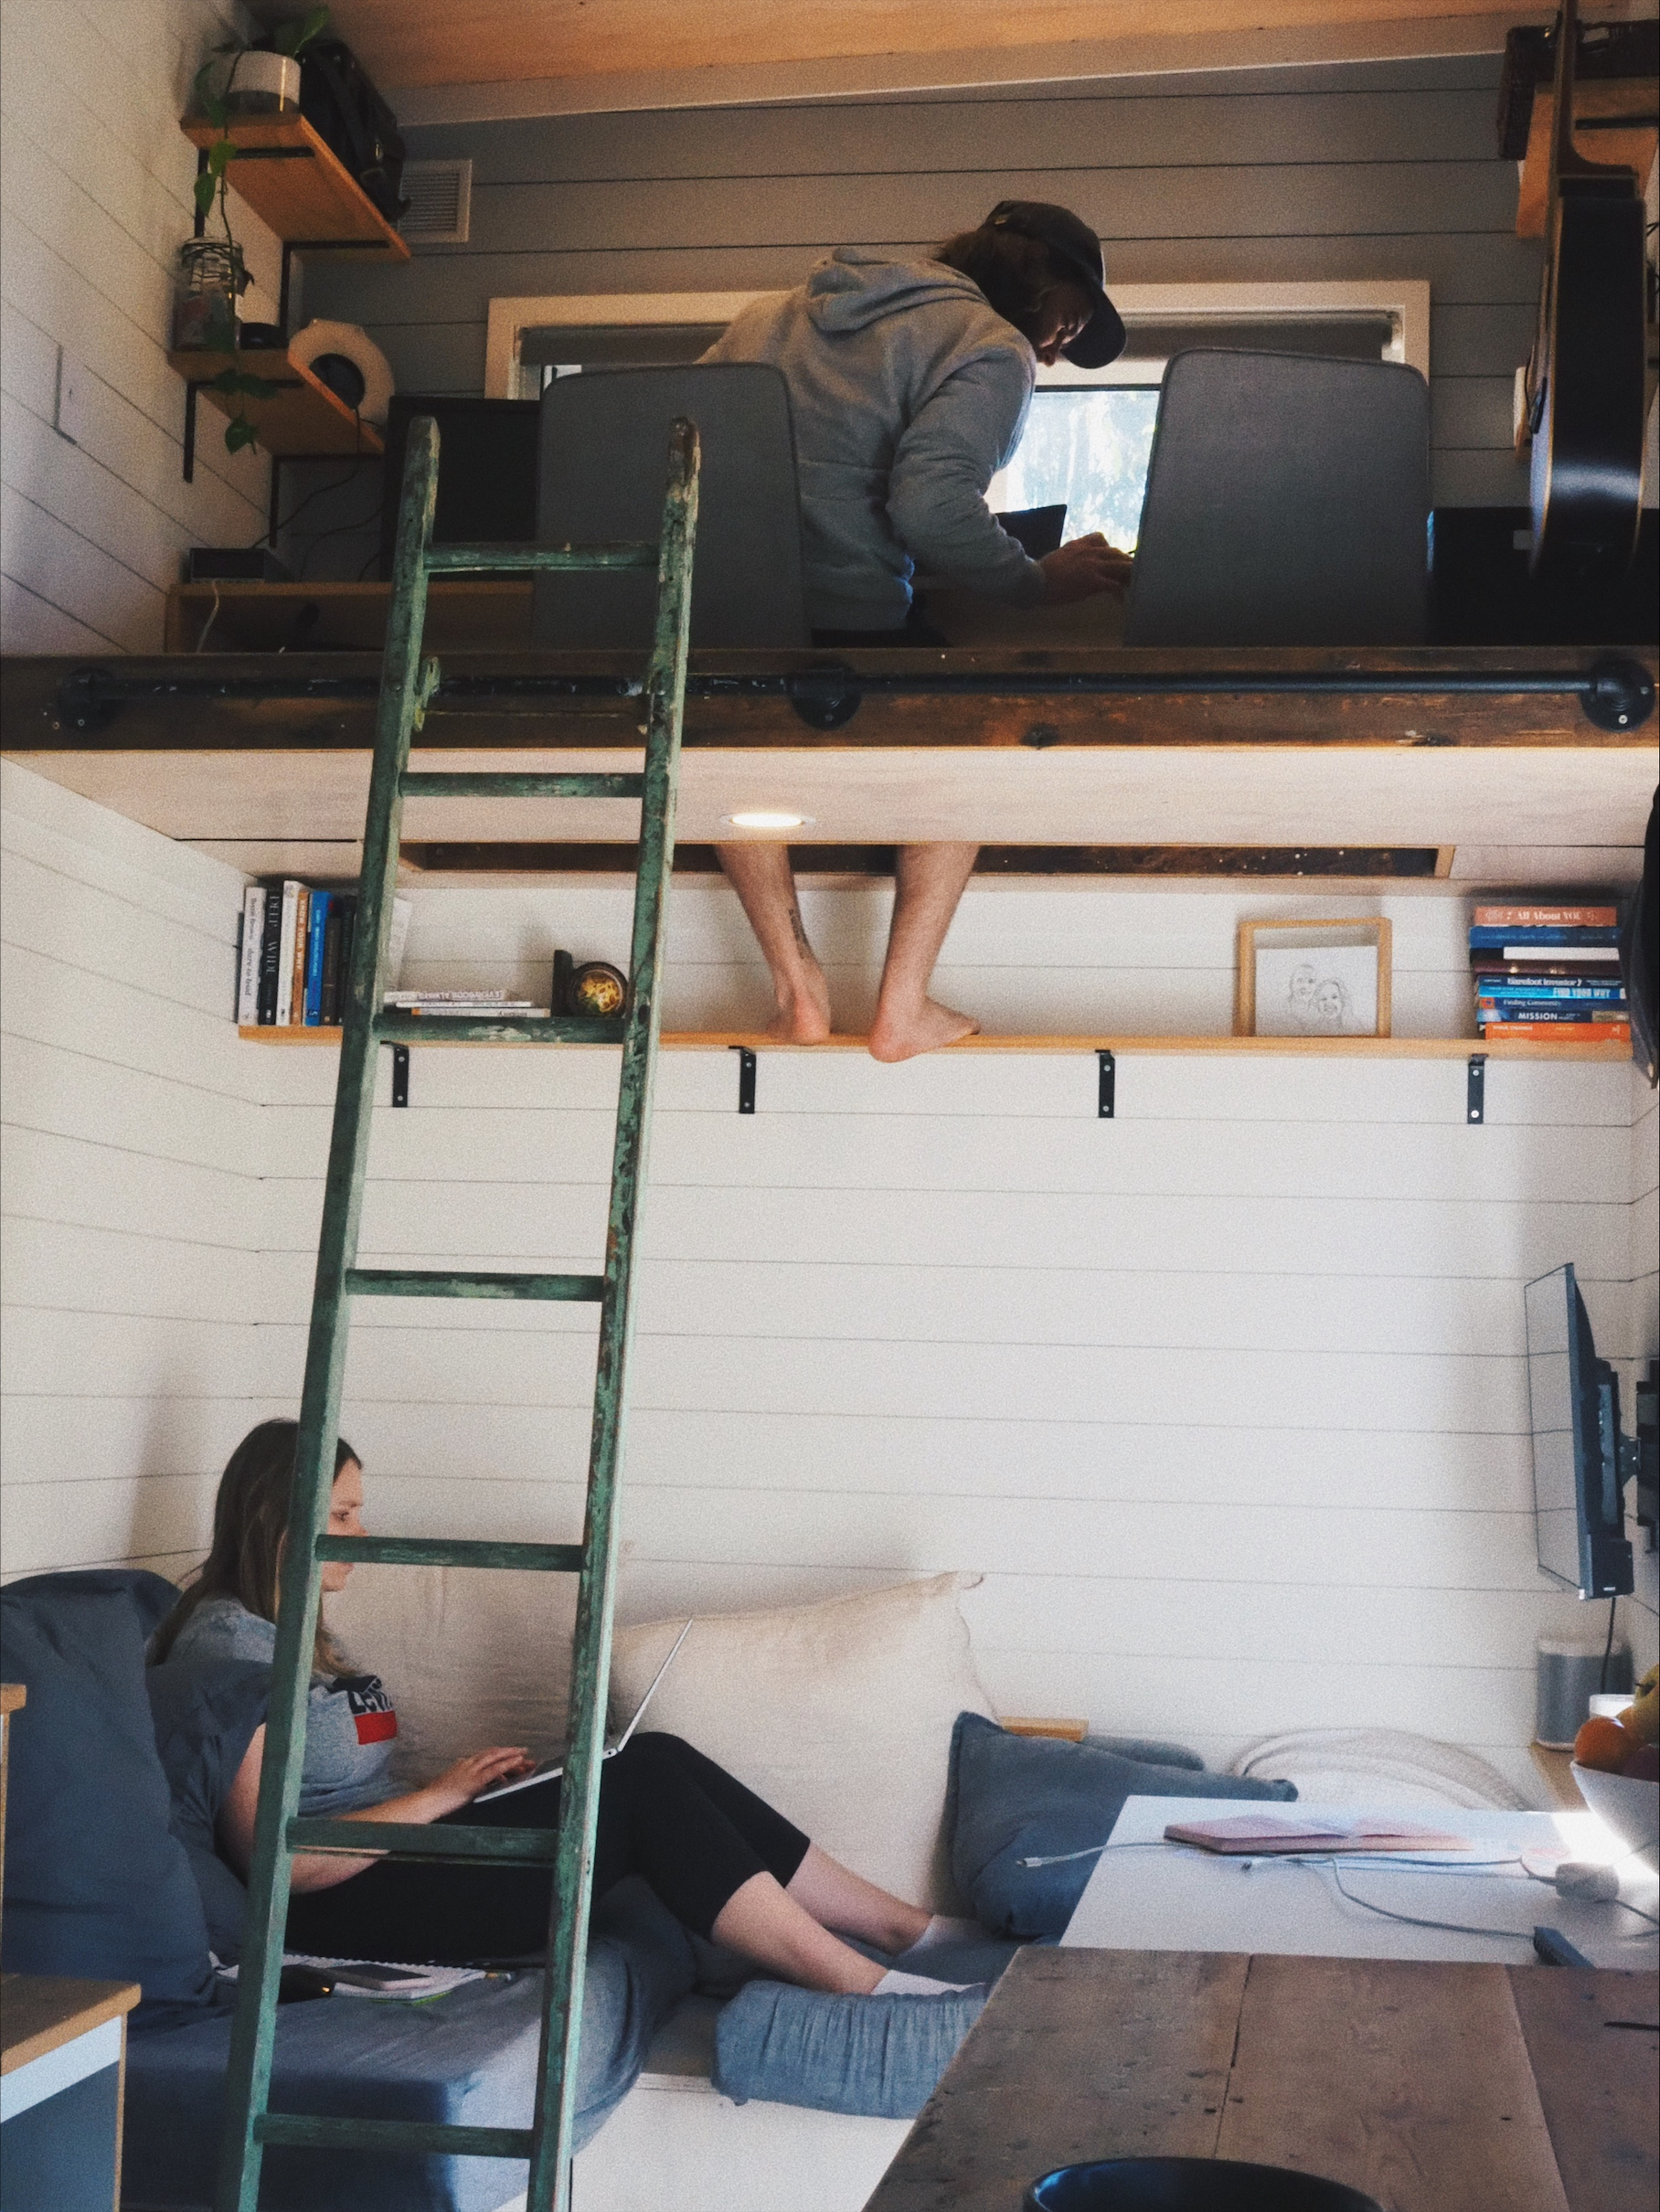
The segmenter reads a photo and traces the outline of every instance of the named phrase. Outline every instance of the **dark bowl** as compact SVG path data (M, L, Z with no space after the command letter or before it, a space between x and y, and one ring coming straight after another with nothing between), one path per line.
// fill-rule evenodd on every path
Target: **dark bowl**
M1374 2198L1346 2185L1304 2173L1250 2163L1180 2157L1107 2159L1058 2169L1033 2182L1026 2197L1027 2212L1383 2212Z

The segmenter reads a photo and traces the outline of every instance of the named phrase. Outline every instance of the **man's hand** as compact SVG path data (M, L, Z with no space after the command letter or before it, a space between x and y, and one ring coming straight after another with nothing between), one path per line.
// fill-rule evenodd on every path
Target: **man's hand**
M1133 557L1112 547L1101 533L1096 532L1069 542L1041 559L1046 586L1044 604L1067 605L1108 591L1123 594L1128 589Z

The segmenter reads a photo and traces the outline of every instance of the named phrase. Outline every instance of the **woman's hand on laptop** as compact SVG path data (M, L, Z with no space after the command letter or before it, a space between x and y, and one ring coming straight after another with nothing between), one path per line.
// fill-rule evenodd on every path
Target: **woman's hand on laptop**
M1109 591L1122 594L1128 589L1133 565L1133 556L1112 547L1101 533L1096 532L1070 541L1043 558L1040 564L1045 575L1045 604L1063 606Z
M418 1814L401 1816L427 1822L434 1821L472 1803L481 1792L527 1771L532 1763L526 1747L490 1747L459 1760L411 1796L421 1801L423 1810Z

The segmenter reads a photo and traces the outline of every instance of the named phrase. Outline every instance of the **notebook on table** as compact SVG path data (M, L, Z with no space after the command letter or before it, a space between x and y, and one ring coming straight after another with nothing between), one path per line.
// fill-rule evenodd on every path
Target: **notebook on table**
M1393 1822L1361 1817L1339 1823L1298 1821L1265 1813L1205 1821L1171 1823L1164 1829L1165 1839L1227 1856L1307 1855L1445 1852L1469 1849L1468 1839Z
M601 1757L607 1760L613 1757L629 1743L646 1708L694 1623L687 1620L622 1731L607 1736ZM539 1764L521 1775L482 1792L471 1802L482 1804L561 1775L569 1751L568 1746L553 1758Z

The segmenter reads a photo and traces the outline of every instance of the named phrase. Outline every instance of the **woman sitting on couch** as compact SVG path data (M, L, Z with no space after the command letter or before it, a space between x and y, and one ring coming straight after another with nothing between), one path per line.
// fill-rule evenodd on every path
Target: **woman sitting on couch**
M890 1956L921 1951L954 1930L842 1867L763 1801L690 1745L669 1734L640 1733L601 1769L593 1893L596 1898L628 1874L640 1874L684 1924L794 1983L838 1994L929 1994L959 1987L917 1973L883 1970L830 1931L858 1937ZM545 1946L552 1907L551 1867L446 1864L304 1853L293 1859L287 1946L311 1955L454 1963L524 1955ZM301 1815L422 1824L466 1816L468 1824L550 1828L558 1824L560 1781L551 1778L481 1806L477 1795L530 1767L524 1747L490 1746L460 1760L422 1788L399 1793L388 1772L398 1724L393 1701L378 1675L352 1671L319 1619L307 1717L300 1803ZM271 1659L279 1575L293 1478L298 1424L276 1419L255 1427L233 1452L218 1489L210 1556L154 1639L153 1663ZM250 1862L265 1729L255 1734L218 1817L221 1849L245 1878ZM362 1465L341 1439L327 1523L332 1535L364 1534ZM352 1566L331 1561L321 1568L324 1592L342 1589Z

